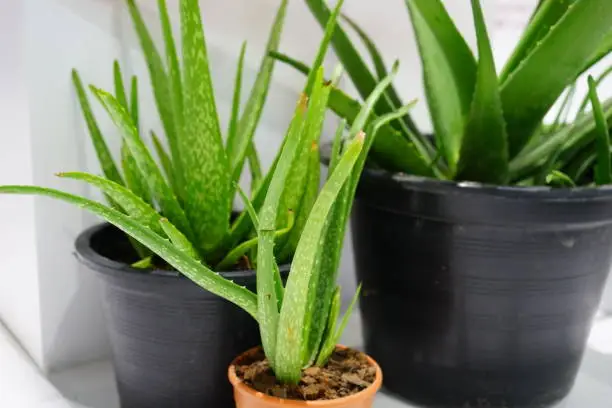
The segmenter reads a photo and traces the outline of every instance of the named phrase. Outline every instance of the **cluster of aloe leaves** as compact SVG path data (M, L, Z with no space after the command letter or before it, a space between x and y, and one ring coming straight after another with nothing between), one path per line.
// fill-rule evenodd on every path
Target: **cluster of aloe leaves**
M405 116L414 102L371 120L376 105L384 95L397 72L397 66L375 86L355 115L350 126L343 120L336 132L330 158L330 171L322 190L318 190L319 166L318 144L327 107L342 69L336 70L331 81L325 81L322 63L330 43L340 9L340 3L327 25L323 39L276 160L267 176L261 179L251 198L238 186L235 179L221 180L215 160L224 161L228 152L220 150L218 128L205 58L201 55L204 46L197 0L181 0L183 31L183 75L162 75L161 66L152 69L153 83L159 93L159 83L169 86L173 114L165 118L166 132L177 132L168 138L181 155L167 155L158 147L166 175L156 166L137 129L137 110L134 96L127 102L117 69L117 97L96 88L95 93L121 131L124 143L123 175L128 174L132 159L144 190L152 195L138 196L132 187L134 180L127 176L123 185L116 167L104 167L104 174L114 176L116 180L79 173L63 173L64 176L86 181L100 188L107 196L107 205L59 190L34 186L0 186L1 194L30 194L51 197L84 208L109 222L203 288L236 304L257 320L265 353L278 379L288 383L298 382L305 366L325 364L337 344L359 293L359 289L344 316L340 321L340 289L336 284L341 250L347 222L360 175L377 134L389 124ZM257 294L223 277L202 258L217 249L218 242L225 242L241 224L238 220L226 234L230 203L227 197L210 199L207 194L219 195L218 191L211 191L209 183L230 193L235 189L246 205L245 215L257 236L242 244L256 251ZM277 248L284 248L278 226L287 222L288 196L294 194L294 185L299 182L308 186L299 200L310 202L309 211L297 213L287 229L292 232L299 223L303 226L294 238L295 252L286 284L281 280ZM104 166L113 162L92 118L90 109L84 111L92 130ZM150 38L140 33L151 65L158 58L152 58ZM236 149L249 150L250 136L241 136ZM246 126L237 121L235 113L232 127L239 133ZM238 170L244 153L238 156L229 155ZM187 152L182 140L188 131L191 153ZM188 154L206 154L207 160L201 162ZM211 239L201 228L202 223L210 226ZM77 77L76 83L82 100L84 93ZM283 15L287 2L283 1L279 15ZM168 50L173 47L166 32ZM176 92L177 83L182 85L182 93ZM272 32L278 32L279 18Z
M498 184L541 185L581 185L600 184L605 179L594 176L597 157L610 152L599 152L605 146L598 142L598 130L593 114L585 112L589 95L585 99L577 116L569 121L567 115L575 83L583 73L612 52L612 0L544 0L540 2L514 51L498 76L496 71L490 43L479 0L471 0L477 39L478 59L472 52L450 17L441 0L405 0L420 51L427 100L434 130L434 138L423 133L408 115L382 129L373 147L370 159L373 164L390 171L449 180L465 180ZM369 54L374 71L370 68L345 31L340 27L334 32L332 40L333 47L361 97L366 97L387 72L383 58L372 39L351 19L343 17ZM330 97L329 108L351 123L361 103L336 89ZM370 120L393 111L403 104L394 87L390 87L375 107L375 114ZM313 15L323 27L333 15L324 0L305 0ZM272 50L271 55L304 72L309 72L309 66L284 54ZM552 125L543 123L545 117L558 101L563 102L557 120ZM602 102L603 119L609 126L612 122L612 99ZM598 85L612 70L607 70L593 84Z
M113 207L147 224L157 232L172 237L202 261L216 270L230 270L240 263L249 267L255 266L254 250L258 240L250 219L245 212L231 219L237 184L247 161L251 175L251 197L256 208L261 207L273 172L264 175L253 140L266 98L275 61L264 54L257 77L245 105L241 111L242 72L245 60L246 43L242 46L236 72L232 109L226 136L222 137L213 90L205 40L198 2L194 0L180 1L182 60L179 59L167 6L165 0L157 0L165 48L164 54L159 52L134 0L126 1L148 68L154 97L165 137L166 144L153 131L149 134L158 159L153 158L139 124L137 77L133 77L128 98L118 61L114 66L114 95L92 86L91 90L106 110L122 135L121 166L116 165L95 118L79 74L73 70L73 80L104 177L81 173L63 173L59 176L84 181L102 190ZM317 150L305 145L294 161L290 177L292 181L285 190L279 210L276 255L283 264L291 260L306 217L315 201L312 191L319 187L319 167L315 157ZM278 49L288 1L282 0L267 42L267 51ZM134 246L141 258L134 266L145 268L155 266L151 251L134 241ZM161 217L168 219L169 223L158 224ZM318 146L318 138L311 141Z

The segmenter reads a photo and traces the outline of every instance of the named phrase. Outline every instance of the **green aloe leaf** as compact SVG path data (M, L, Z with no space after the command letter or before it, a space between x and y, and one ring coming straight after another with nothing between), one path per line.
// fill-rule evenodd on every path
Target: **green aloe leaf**
M277 295L275 289L274 269L278 268L274 256L274 231L276 230L278 211L285 184L302 138L307 106L307 98L303 93L298 103L281 152L279 160L273 174L267 194L259 214L259 227L257 231L259 239L257 258L258 271L257 276L258 304L258 318L263 347L272 368L276 368L277 331L279 316Z
M140 129L139 107L138 88L138 78L134 75L131 80L130 101L130 106L129 110L134 124L137 129Z
M148 69L155 101L170 149L173 158L176 159L179 155L176 140L176 126L173 108L173 98L170 86L170 82L164 66L163 60L156 47L135 0L126 0L133 24L135 30L139 40Z
M502 85L522 62L544 38L549 32L565 14L578 0L551 0L542 2L538 7L536 12L523 33L521 39L503 68L499 81Z
M150 249L178 271L205 289L235 304L257 319L257 303L255 294L248 290L226 279L204 266L196 260L178 249L171 243L158 235L154 231L128 216L94 201L89 200L57 190L31 186L0 186L0 194L25 194L45 196L64 201L82 208L99 216L137 240Z
M127 110L129 110L129 105L124 86L122 74L119 62L115 59L113 66L113 71L115 92L115 96L119 103Z
M280 263L290 262L298 243L303 229L316 199L320 184L320 157L318 143L311 144L306 171L305 172L307 176L305 182L301 199L298 206L296 207L297 215L294 227L288 235L282 248L278 253L277 258Z
M458 166L457 179L490 183L502 184L508 181L508 154L507 137L493 55L479 0L472 0L472 6L477 37L479 56L478 70L475 91L470 116L467 122Z
M92 87L93 91L107 111L115 124L119 129L127 145L139 168L141 173L147 175L146 179L150 189L160 207L163 214L187 236L193 240L193 233L190 225L177 199L163 177L162 173L156 164L133 124L129 115L127 112L112 95L102 90Z
M159 225L159 221L161 217L158 212L140 197L135 194L129 189L105 178L86 173L78 172L66 172L56 174L59 177L82 181L98 188L111 198L125 211L125 213L141 224L150 228L158 234L163 236L163 232Z
M162 218L159 220L159 224L163 230L166 236L168 236L170 240L177 249L194 259L201 260L196 250L188 239L173 225L166 218Z
M378 81L369 69L361 56L346 33L341 27L336 27L333 33L332 40L332 44L338 57L343 65L362 98L367 98L376 86ZM332 14L324 0L305 0L308 6L321 27L325 27ZM392 111L393 107L389 100L383 98L377 104L376 111L379 115ZM411 119L407 118L408 127L413 132L418 134L418 129Z
M174 188L174 177L173 164L169 154L166 151L161 141L158 137L154 131L151 131L151 136L155 150L168 181L169 185Z
M241 175L248 149L251 142L260 119L268 92L275 63L275 60L268 57L268 52L277 50L280 40L282 30L285 18L288 0L282 0L281 4L277 12L268 40L266 47L267 52L262 59L259 70L239 123L238 127L238 131L235 138L228 141L228 154L232 168L232 176L234 181L237 181Z
M341 300L341 292L340 287L336 287L334 291L326 324L325 335L320 350L317 350L319 353L314 364L318 366L323 366L327 361L333 352L336 345L336 335L335 337L337 322L340 314Z
M309 100L307 114L303 131L303 135L300 139L296 154L291 165L283 191L278 211L277 225L286 225L286 214L288 210L293 210L299 213L311 211L308 205L312 206L313 203L309 203L302 200L307 189L312 149L319 144L319 138L321 134L331 86L323 82L323 66L317 70L316 77ZM281 263L288 258L280 256L285 248L290 237L287 235L286 239L278 240L277 245L278 249L277 254ZM295 248L291 246L285 254L291 256ZM295 232L299 237L302 225L296 227Z
M426 95L433 123L436 140L452 172L456 169L465 128L466 120L469 115L476 77L477 66L473 55L464 39L459 32L440 0L406 0L420 51Z
M331 174L336 166L341 156L341 152L343 143L343 139L342 138L345 130L347 126L347 122L344 119L340 121L336 130L332 144L332 148L330 156L329 171Z
M301 376L302 363L308 358L308 337L310 332L308 312L312 310L313 305L308 302L313 299L310 291L313 275L318 269L320 260L321 240L326 230L326 221L336 199L347 179L351 176L353 168L363 148L364 138L358 136L349 142L341 160L321 191L313 207L303 232L297 248L285 290L285 294L278 324L278 334L276 348L275 374L278 379L284 382L293 383L298 382Z
M423 153L424 149L417 147L413 141L406 140L403 134L388 125L380 129L380 133L372 150L372 156L377 161L385 163L385 168L390 171L425 176L433 176L432 166ZM353 123L362 106L359 102L337 88L331 88L328 106L335 114L346 120L349 125ZM307 65L282 53L275 52L270 55L282 62L286 63L304 74L308 74L311 70Z
M595 167L595 181L597 185L603 185L612 183L612 168L610 160L610 136L608 127L601 104L597 94L596 84L594 78L589 76L588 81L590 98L593 109L593 116L595 121L597 134L596 142L597 152L597 163Z
M611 66L607 68L595 79L595 87L598 88L601 83L608 77L612 74L612 66ZM587 93L579 106L578 113L583 113L589 103L590 97L589 93Z
M343 20L352 28L359 37L368 51L370 55L378 80L385 78L389 73L383 58L375 43L368 35L363 28L358 25L357 22L345 15L342 15ZM392 104L396 107L402 106L402 101L394 87L390 86L386 92Z
M121 146L122 168L124 173L126 186L146 203L152 204L153 202L152 196L146 180L142 174L126 143L124 141Z
M230 270L234 267L240 259L252 249L256 247L259 241L258 236L242 243L229 252L225 257L214 269L220 271ZM293 211L289 211L287 226L274 232L275 238L281 237L289 233L293 228L295 224L295 215Z
M232 102L232 107L227 134L227 143L228 157L232 157L229 147L235 144L238 132L238 127L240 112L242 82L244 63L246 48L246 42L243 42L240 52L236 72L234 83L234 90Z
M593 56L604 39L612 30L609 17L612 13L612 2L608 0L591 0L576 2L522 62L501 86L501 99L507 126L510 158L515 157L530 139L551 107L566 87L572 83L583 69L586 60ZM551 61L554 61L554 70L550 69Z
M103 173L106 178L118 184L124 185L124 183L119 171L113 159L109 149L97 123L78 72L75 70L72 71L72 80L77 94L81 109L87 125L91 139Z
M612 53L612 32L609 32L604 38L601 43L601 44L595 53L588 61L585 65L581 73L583 73L590 68L599 62L605 57Z
M231 172L222 139L214 96L199 5L198 0L182 0L181 5L182 38L183 54L184 116L183 127L178 141L184 186L184 206L185 212L194 230L198 248L206 252L217 246L228 230L231 211Z
M251 174L251 191L253 192L257 191L258 187L262 181L263 177L263 173L261 164L257 150L253 142L251 142L249 148L247 152L247 157L250 170Z

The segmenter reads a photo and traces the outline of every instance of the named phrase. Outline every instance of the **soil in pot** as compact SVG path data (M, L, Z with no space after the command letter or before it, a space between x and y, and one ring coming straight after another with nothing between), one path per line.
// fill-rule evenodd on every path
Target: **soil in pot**
M236 366L236 374L245 384L264 394L284 399L303 401L332 400L345 397L359 393L374 384L376 378L377 370L370 362L364 353L346 348L336 348L329 361L324 367L311 367L304 370L301 381L296 385L280 384L274 375L261 348L247 357Z

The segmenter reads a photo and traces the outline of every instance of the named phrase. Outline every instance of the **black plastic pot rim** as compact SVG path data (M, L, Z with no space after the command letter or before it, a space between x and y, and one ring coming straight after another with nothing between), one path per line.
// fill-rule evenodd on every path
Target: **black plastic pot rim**
M93 235L103 229L111 226L111 224L105 223L100 223L84 230L77 238L75 244L75 256L83 263L102 273L110 275L120 274L123 276L130 274L135 277L151 276L155 277L173 279L189 279L178 271L157 269L151 270L144 270L135 268L127 264L110 259L101 255L92 248L90 243ZM234 271L222 271L218 273L225 278L232 280L236 280L250 277L256 274L256 270L236 270ZM289 269L289 265L280 265L281 273Z

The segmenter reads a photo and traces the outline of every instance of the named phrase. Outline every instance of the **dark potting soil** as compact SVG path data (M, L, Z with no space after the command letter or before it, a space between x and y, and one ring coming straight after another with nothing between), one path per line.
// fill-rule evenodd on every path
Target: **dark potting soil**
M365 354L351 349L343 349L337 348L332 355L325 367L311 367L303 370L301 381L296 385L280 384L274 375L262 350L252 355L236 367L237 376L246 384L256 390L268 395L285 399L302 400L330 400L348 396L360 392L373 384L376 374L376 368L369 363Z

